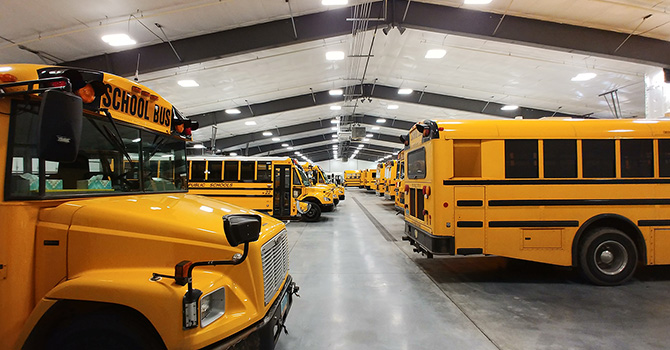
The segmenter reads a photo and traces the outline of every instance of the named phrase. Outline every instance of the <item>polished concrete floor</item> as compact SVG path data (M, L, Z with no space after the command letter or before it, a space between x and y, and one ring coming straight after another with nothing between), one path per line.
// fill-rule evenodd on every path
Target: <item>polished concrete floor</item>
M288 227L291 247L290 272L301 288L287 321L288 334L280 336L277 350L319 349L666 349L670 348L670 267L641 268L630 283L616 287L597 287L584 282L572 269L495 257L438 257L431 260L413 252L408 243L402 240L403 216L396 215L392 203L363 190L347 188L347 197L334 212L324 213L319 223L289 222Z

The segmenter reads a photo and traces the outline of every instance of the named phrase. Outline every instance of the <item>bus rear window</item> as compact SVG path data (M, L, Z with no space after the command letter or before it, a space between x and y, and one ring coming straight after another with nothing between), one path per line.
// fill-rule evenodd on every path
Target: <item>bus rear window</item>
M426 157L425 148L420 148L407 154L407 170L409 179L424 179L426 176Z

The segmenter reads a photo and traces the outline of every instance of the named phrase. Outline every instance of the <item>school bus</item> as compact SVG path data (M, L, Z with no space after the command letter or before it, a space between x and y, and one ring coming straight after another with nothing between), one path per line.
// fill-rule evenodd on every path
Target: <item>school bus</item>
M366 190L375 190L376 184L377 173L377 169L367 169L362 171L362 178L364 175L363 186Z
M345 170L344 173L344 187L355 186L357 187L360 186L361 178L361 172L358 170Z
M155 92L133 81L99 71L28 64L0 65L0 157L2 192L0 207L0 311L0 348L5 349L200 349L206 347L227 347L250 337L269 348L274 346L286 319L297 287L288 273L288 243L284 224L278 220L212 199L187 194L186 142L197 124L182 117L176 109Z
M578 268L591 283L602 285L619 285L630 279L638 265L670 264L670 121L641 119L625 120L597 120L568 119L564 120L473 120L423 121L410 129L410 144L406 152L405 234L407 239L419 250L428 254L487 254Z
M289 157L227 157L210 155L212 156L190 156L189 193L220 199L244 207L256 210L280 219L301 218L310 222L318 221L322 211L332 211L334 206L334 195L332 190L312 186L306 174L296 160Z
M360 170L360 181L359 188L366 188L367 181L368 175L366 174L370 171L367 169L364 169Z
M396 195L397 181L397 174L398 164L397 160L390 160L385 163L385 170L384 174L386 187L384 192L384 196L386 200L394 200Z
M387 182L385 170L386 170L386 162L379 162L376 167L376 177L374 181L374 185L373 187L376 195L380 196L384 196L386 190Z
M334 194L334 198L333 199L336 207L339 201L345 199L345 191L344 186L339 185L335 184L330 178L329 180L319 165L313 165L308 162L304 162L302 165L303 169L308 176L312 184L315 186L327 189L332 190ZM334 179L334 176L330 176L330 177Z
M405 190L405 185L404 181L405 173L405 167L404 150L401 150L398 155L396 171L396 177L395 196L394 200L395 204L395 210L403 214L404 214L405 210L405 204L404 200Z

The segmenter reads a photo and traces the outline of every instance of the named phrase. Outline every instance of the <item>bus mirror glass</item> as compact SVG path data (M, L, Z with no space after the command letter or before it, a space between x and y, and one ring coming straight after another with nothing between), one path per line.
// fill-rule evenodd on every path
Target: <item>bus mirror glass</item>
M49 161L66 162L74 162L78 153L82 130L83 112L83 104L81 98L71 93L59 90L49 90L44 93L39 112L40 122L39 153L39 157Z
M233 214L224 216L223 219L224 232L229 243L233 248L240 244L253 242L258 240L261 226L261 218L259 215L249 214Z

